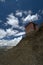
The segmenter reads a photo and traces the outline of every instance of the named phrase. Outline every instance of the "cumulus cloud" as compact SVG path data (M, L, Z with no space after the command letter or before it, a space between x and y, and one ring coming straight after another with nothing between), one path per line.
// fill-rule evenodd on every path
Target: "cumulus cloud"
M24 27L19 25L19 19L17 17L16 18L12 12L9 16L8 14L7 20L7 24L6 22L5 25L9 25L8 24L12 26L12 28L16 28L24 30L25 28Z
M3 47L1 48L6 47L6 49L12 48L12 47L17 45L22 39L22 36L21 36L17 38L14 38L14 39L7 41L9 40L3 40L5 39L1 40L0 41L0 46Z
M0 29L0 39L6 36L6 31L2 29Z
M7 20L7 24L12 25L14 27L18 26L19 25L19 21L17 17L16 18L12 12L9 16L8 14Z
M31 11L33 10L27 10L29 11L24 11L22 12L26 15L34 13Z
M26 15L31 14L34 12L31 10L25 11L27 10L22 11L24 10L17 10L15 14L17 16L22 17L24 13Z
M24 24L27 20L29 22L33 21L37 21L39 19L39 15L37 14L33 15L29 15L24 18L23 17Z
M7 29L6 28L6 32L4 29L0 29L0 39L5 38L3 37L11 36L11 35L15 36L15 33L16 35L19 31L11 29L11 28Z
M6 29L7 36L9 36L17 34L19 32L17 30L13 30L10 28L8 29Z
M25 34L25 32L21 32L15 35L16 36L21 36Z
M22 17L23 12L21 11L16 11L15 15L21 17Z
M3 47L1 48L6 47L8 49L14 47L12 46L16 46L22 39L22 36L26 33L24 32L20 32L16 30L8 29L5 30L7 31L0 29L0 47ZM8 37L12 35L17 37L15 38L14 38L11 40L4 39L4 37Z
M19 21L17 17L16 18L12 12L9 16L8 14L7 20L5 26L7 23L7 27L9 23L10 26L11 24L11 28L5 29L7 30L1 29L0 30L0 47L7 46L7 48L10 47L10 48L17 45L21 40L23 35L25 34L24 29L25 29L24 26L20 26L19 23ZM10 36L14 36L15 37L11 40L12 39L9 40L4 38L10 38ZM13 28L17 28L20 29L20 30L13 29ZM20 31L21 29L22 31Z
M19 32L18 30L14 30L10 28L8 29L6 29L6 31L3 29L4 30L0 29L0 39L3 39L1 38L12 36L12 35L18 37L16 36L21 36L25 34L25 32Z

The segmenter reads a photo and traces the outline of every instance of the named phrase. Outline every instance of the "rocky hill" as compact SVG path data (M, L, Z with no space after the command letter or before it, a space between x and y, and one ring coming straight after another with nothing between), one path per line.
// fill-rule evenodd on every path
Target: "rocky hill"
M31 34L27 34L25 38L23 39L22 40L17 46L7 51L4 51L0 50L0 65L43 65L43 27L42 27L38 30L40 31L29 33Z

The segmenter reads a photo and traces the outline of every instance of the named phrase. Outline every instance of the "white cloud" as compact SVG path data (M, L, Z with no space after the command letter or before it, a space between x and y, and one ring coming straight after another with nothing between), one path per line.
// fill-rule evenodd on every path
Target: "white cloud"
M8 49L13 47L14 46L15 46L21 41L22 37L23 34L24 36L25 32L19 32L19 30L13 30L13 27L23 30L26 29L22 26L19 26L19 22L18 18L17 18L12 14L11 13L7 19L8 20L6 24L5 25L7 24L8 26L8 24L12 26L11 28L6 29L6 31L3 29L4 30L0 29L0 47L7 46L6 48ZM12 35L17 37L18 36L20 37L16 38L15 38L11 40L5 40L4 37L7 37L12 36Z
M6 31L2 29L0 29L0 38L2 38L6 36Z
M32 15L31 19L32 21L36 21L40 18L38 16L40 15L36 14L34 15Z
M24 30L25 30L25 27L23 26L19 26L19 29Z
M15 35L16 36L21 36L25 34L25 32L21 32Z
M0 29L0 47L2 48L6 46L6 50L7 49L13 48L12 47L17 45L22 39L22 36L26 33L24 32L20 32L16 30L11 29L11 28L7 29L6 28L6 32L4 29ZM17 37L17 38L15 38L11 40L4 39L4 37L8 37L12 35ZM16 36L20 36L18 37Z
M0 29L0 39L5 38L3 37L14 35L15 36L19 31L11 29L11 28L7 29L6 28L6 32L4 29Z
M19 32L17 30L13 30L9 28L10 29L6 29L7 36L9 36L17 34Z
M27 10L29 11L24 11L22 12L26 15L34 13L31 11L33 10Z
M12 39L14 40L8 40L10 41L6 40L2 39L4 40L0 40L0 47L2 47L2 48L6 46L7 49L12 48L12 47L17 45L22 39L22 36L21 36L17 38Z
M16 11L16 14L14 15L21 17L22 17L22 11Z
M0 29L0 39L4 39L2 38L6 37L13 36L11 35L18 37L16 36L21 36L25 34L25 32L19 32L19 30L14 30L10 28L8 29L6 29L6 32L4 29ZM20 29L22 29L21 27Z
M19 21L17 17L16 18L12 12L10 15L8 15L7 21L8 19L7 24L14 26L12 27L15 27L19 25Z
M34 13L31 11L33 10L27 10L29 11L23 10L25 11L21 10L17 10L15 14L17 16L22 17L24 13L26 15Z
M18 37L16 36L21 36L25 34L25 32L19 32L18 30L6 29L6 32L7 36L11 36L12 35ZM22 28L21 27L21 29L22 29Z
M27 21L30 22L33 21L37 21L39 19L39 15L38 14L32 15L29 14L27 17L23 18L24 24L26 20Z
M19 21L17 17L16 18L12 12L9 16L8 14L7 20L7 24L6 22L5 25L9 25L8 24L12 26L12 28L16 28L24 30L25 28L24 27L19 25Z
M20 32L16 30L14 30L10 28L8 29L6 29L6 32L4 29L0 29L0 47L3 48L6 46L6 50L7 49L13 48L12 47L17 45L22 39L22 35L26 34L24 33L26 32ZM15 38L11 40L4 39L4 37L7 37L8 35L8 37L12 35L17 37L17 38ZM18 37L16 36L20 36Z

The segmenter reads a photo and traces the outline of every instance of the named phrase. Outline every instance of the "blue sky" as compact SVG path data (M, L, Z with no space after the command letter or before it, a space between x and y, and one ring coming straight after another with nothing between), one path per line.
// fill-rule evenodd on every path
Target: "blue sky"
M26 33L25 30L25 25L26 25L31 21L38 24L40 26L43 21L43 0L0 0L0 46L11 46L9 45L14 46L16 46L18 43Z

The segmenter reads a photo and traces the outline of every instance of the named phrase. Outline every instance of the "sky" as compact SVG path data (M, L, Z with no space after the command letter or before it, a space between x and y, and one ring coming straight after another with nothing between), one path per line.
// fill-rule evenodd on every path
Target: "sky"
M30 22L32 21L33 22L38 24L39 27L43 21L43 0L0 0L0 47L6 46L4 47L8 46L12 46L12 47L17 45L22 39L25 35L26 34L25 30L25 26Z

